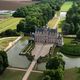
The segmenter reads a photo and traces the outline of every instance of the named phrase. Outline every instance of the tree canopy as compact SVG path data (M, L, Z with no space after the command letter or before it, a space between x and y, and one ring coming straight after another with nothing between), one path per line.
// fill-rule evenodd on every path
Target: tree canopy
M2 74L4 70L5 70L8 65L7 55L5 51L0 51L0 74Z
M22 21L17 25L17 31L18 31L27 32L25 33L29 32L27 33L34 32L35 27L41 27L45 26L50 19L55 15L55 11L59 11L60 9L60 7L64 1L65 0L43 0L39 3L35 4L23 7L19 8L14 12L16 13L13 13L13 16L16 17L22 17L26 19ZM34 30L31 30L32 29Z
M63 60L61 55L56 55L55 57L51 57L48 61L46 65L46 70L44 71L44 75L45 75L42 80L63 80L64 69L65 67L65 62Z
M80 30L80 3L74 2L72 7L67 13L65 22L62 27L63 33L64 34L76 34L78 36L76 37L80 39L79 35L80 33L79 34Z

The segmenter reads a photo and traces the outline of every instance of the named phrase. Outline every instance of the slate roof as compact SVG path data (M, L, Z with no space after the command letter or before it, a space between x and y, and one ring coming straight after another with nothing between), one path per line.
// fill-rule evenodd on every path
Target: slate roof
M36 31L37 32L41 32L48 31L48 33L53 32L57 32L57 29L53 29L45 28L36 28L35 32Z

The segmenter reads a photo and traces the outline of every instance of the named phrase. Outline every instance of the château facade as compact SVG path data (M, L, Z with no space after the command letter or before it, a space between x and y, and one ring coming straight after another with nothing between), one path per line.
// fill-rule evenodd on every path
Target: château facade
M57 44L57 46L62 46L63 44L63 40L61 34L57 32L57 27L56 29L42 28L36 28L34 36L35 36L35 42L40 43L50 43Z

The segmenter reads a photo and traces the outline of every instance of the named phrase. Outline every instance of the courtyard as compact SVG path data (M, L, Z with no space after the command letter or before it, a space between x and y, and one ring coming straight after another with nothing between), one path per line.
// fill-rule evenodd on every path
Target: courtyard
M32 52L32 55L35 55L36 59L37 58L41 56L42 57L46 56L49 52L50 48L54 45L52 44L47 44L37 43L36 42L35 47Z

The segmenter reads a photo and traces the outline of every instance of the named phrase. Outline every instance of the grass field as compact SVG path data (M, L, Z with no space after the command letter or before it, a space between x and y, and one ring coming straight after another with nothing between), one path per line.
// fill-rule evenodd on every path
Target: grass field
M32 72L29 77L28 80L42 80L43 74L42 73Z
M80 80L80 74L76 72L79 70L77 68L73 68L71 69L66 69L64 73L64 79L62 80ZM28 80L42 80L43 76L43 74L42 73L38 73L34 72L36 73L32 72L30 75Z
M22 42L26 41L24 40L29 40L30 38L30 36L25 36L21 39L19 40Z
M53 20L52 18L48 23L49 28L52 29L54 28L56 23L58 22L58 18L54 18L53 16Z
M9 13L7 14L0 14L0 19L4 19L8 18L12 16L13 15Z
M0 76L0 80L22 80L23 75L24 77L25 72L21 71L9 70L8 70L4 71L4 73ZM62 80L80 80L80 73L76 73L78 72L78 69L76 68L71 68L73 69L69 69L65 70L64 75L64 79ZM43 76L43 74L42 73L32 72L29 77L28 80L42 80Z
M72 1L68 1L64 3L61 8L61 11L67 11L72 7L73 3Z
M58 32L60 32L61 34L62 30L62 26L64 22L65 19L61 19L58 24Z
M75 39L73 38L63 38L64 40L64 44L69 44Z
M64 19L58 22L58 18L54 18L52 19L48 22L48 25L51 30L52 29L56 26L54 25L58 23L58 32L62 33L60 32L62 32L62 27L61 29Z
M64 79L62 80L80 80L78 76L80 74L77 73L77 69L75 68L71 68L73 69L69 69L65 70L64 77Z
M1 75L0 76L0 80L22 80L23 75L24 77L25 72L21 71L9 70L8 70L4 71L5 72Z
M11 42L15 40L17 38L15 37L13 38L8 38L0 40L0 50L2 50L6 48L9 44ZM1 39L1 38L0 37L0 39Z
M0 22L0 32L4 31L8 29L16 29L16 26L22 18L7 18L9 19L5 19L1 21Z

